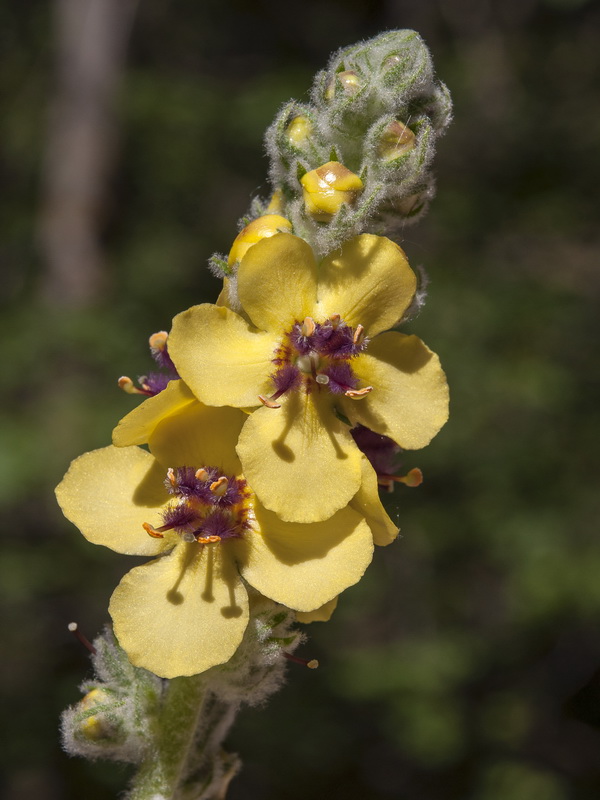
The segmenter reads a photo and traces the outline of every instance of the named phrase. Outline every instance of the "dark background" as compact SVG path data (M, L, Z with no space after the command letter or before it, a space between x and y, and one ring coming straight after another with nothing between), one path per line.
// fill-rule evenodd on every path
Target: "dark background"
M126 786L127 768L69 758L58 747L57 721L61 709L79 698L77 684L90 673L86 653L70 639L65 625L74 618L91 637L105 623L109 595L133 560L90 545L59 515L52 493L73 456L109 442L112 427L136 402L115 388L120 374L140 375L150 368L146 336L169 326L172 315L196 302L215 300L219 285L204 266L213 251L226 252L253 193L268 194L262 135L280 105L291 97L302 99L331 51L390 28L415 28L430 46L439 76L452 89L456 120L438 146L438 195L426 220L405 230L403 244L412 263L425 265L431 279L429 302L411 328L441 355L452 389L452 418L430 447L407 457L405 467L421 466L426 482L416 491L400 487L391 498L404 538L378 554L364 581L345 594L331 623L312 625L303 653L322 662L316 673L291 665L288 684L265 710L244 710L228 743L246 762L230 791L230 800L296 800L337 797L353 800L593 800L600 793L600 564L598 462L597 298L600 285L596 190L600 179L600 117L598 111L600 7L586 0L328 0L287 5L263 0L121 1L129 10L105 70L108 88L99 100L77 86L83 69L65 56L70 43L58 34L73 1L13 3L1 0L0 29L3 63L0 78L0 239L2 324L0 498L1 535L0 590L6 621L0 671L4 717L0 751L6 800L109 800ZM68 177L75 148L78 111L89 103L87 166Z

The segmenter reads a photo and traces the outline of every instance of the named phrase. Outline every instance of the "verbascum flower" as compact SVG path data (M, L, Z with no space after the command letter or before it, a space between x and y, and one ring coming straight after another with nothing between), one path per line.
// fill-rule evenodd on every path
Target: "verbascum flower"
M122 419L113 431L112 441L116 447L126 447L151 443L155 432L160 424L172 416L179 414L184 410L190 412L201 405L183 381L172 381L162 393L143 402ZM360 461L361 476L359 489L350 501L349 506L364 517L371 531L374 544L385 547L395 540L398 534L398 527L390 518L382 504L379 496L378 487L381 483L376 463L372 463L369 451L358 441L361 448ZM351 431L354 438L356 431ZM318 613L316 618L323 618Z
M352 438L350 428L360 424L391 439L406 450L424 447L445 423L448 413L448 389L438 358L416 337L387 330L400 321L416 292L416 279L401 248L385 238L367 234L353 238L318 264L306 241L283 233L255 245L241 262L238 273L238 289L242 310L239 315L227 308L207 304L194 307L176 317L170 337L171 353L180 375L199 400L209 405L248 408L259 406L246 420L237 447L245 475L263 505L287 521L308 522L324 520L348 504L364 484L365 461L377 485L375 474Z
M76 458L56 492L64 515L77 525L87 540L126 554L157 558L128 572L113 594L109 608L116 636L132 663L165 678L196 674L229 660L242 640L249 616L246 582L268 598L300 612L312 612L333 600L341 591L358 581L372 558L373 538L364 517L352 508L344 508L327 521L307 525L285 522L263 506L249 487L234 448L247 415L234 408L209 408L194 401L165 416L159 411L150 424L149 452L135 446L103 448ZM168 389L148 401L156 410Z

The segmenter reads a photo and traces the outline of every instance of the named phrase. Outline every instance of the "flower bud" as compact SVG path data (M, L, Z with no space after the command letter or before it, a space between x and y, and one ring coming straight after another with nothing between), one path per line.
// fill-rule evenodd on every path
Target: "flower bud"
M273 215L281 214L283 210L284 202L283 193L278 188L273 194L266 209L266 214Z
M325 91L325 98L328 100L332 100L335 95L336 82L340 84L346 94L350 96L356 94L360 89L362 84L360 79L356 72L352 70L347 70L336 73L328 85Z
M116 698L114 693L101 688L96 688L88 692L76 706L76 710L82 713L76 723L76 735L86 740L95 742L112 740L115 736L116 732L114 720L110 720L106 710L112 706L113 716ZM99 709L94 714L84 713Z
M241 261L248 250L261 239L270 237L282 232L291 233L292 226L289 220L277 214L268 214L259 217L248 224L238 235L235 239L228 256L228 265L231 266L237 262Z
M302 115L298 115L291 120L286 129L285 134L290 144L297 149L302 149L307 142L312 130L312 124L308 117Z
M316 220L322 222L328 222L340 209L345 204L354 204L364 187L362 180L354 173L338 162L331 161L305 174L301 179L306 211Z
M404 155L414 148L415 142L415 136L411 129L398 120L394 120L384 130L379 143L378 150L378 155L386 162L390 162Z

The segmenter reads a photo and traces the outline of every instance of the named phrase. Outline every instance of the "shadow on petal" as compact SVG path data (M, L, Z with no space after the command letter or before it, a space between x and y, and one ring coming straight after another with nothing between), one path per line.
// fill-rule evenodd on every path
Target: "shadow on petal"
M164 504L168 499L168 494L164 486L165 472L162 466L155 460L134 491L132 498L134 504L138 506L151 507L156 507Z

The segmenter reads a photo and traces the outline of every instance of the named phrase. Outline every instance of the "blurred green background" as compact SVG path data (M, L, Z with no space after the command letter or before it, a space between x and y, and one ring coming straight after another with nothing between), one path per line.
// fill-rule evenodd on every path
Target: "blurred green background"
M73 619L92 637L106 620L108 597L133 560L90 545L60 516L52 492L73 456L109 442L112 426L136 402L115 388L118 375L139 375L151 368L146 339L190 304L217 298L218 285L205 268L212 251L226 252L252 194L268 192L261 136L279 106L291 97L302 99L331 51L389 28L415 28L430 45L439 77L451 87L456 119L437 150L438 195L426 220L406 229L403 245L412 263L425 265L431 279L430 299L412 327L442 358L452 389L452 419L426 451L409 454L404 465L422 467L426 482L418 489L397 488L390 507L401 523L403 538L378 554L364 581L345 594L331 623L311 625L304 654L322 662L316 673L291 665L288 684L264 710L244 710L228 742L246 764L229 791L231 800L298 800L333 797L354 800L590 800L600 795L600 562L598 462L600 419L597 370L599 269L597 188L600 183L599 4L583 0L328 0L287 6L265 0L142 0L132 4L123 67L114 74L113 140L88 208L99 267L83 291L72 293L52 265L48 232L64 199L52 134L67 118L60 94L81 76L75 64L56 71L63 47L57 22L74 1L0 3L1 216L2 324L7 351L0 372L3 400L0 422L1 599L5 620L0 670L3 698L2 797L8 800L109 800L125 787L128 768L67 758L59 749L58 713L80 696L76 685L90 673L86 653L70 638L65 625ZM68 236L58 235L52 247L68 246Z

